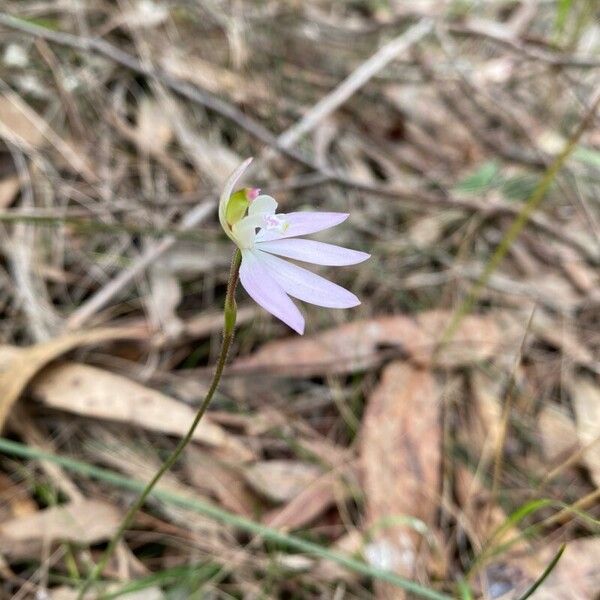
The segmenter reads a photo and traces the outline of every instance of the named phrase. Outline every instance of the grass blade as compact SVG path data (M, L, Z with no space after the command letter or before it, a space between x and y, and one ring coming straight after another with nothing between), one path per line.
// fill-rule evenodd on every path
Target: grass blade
M184 496L158 488L150 495L155 499L191 510L207 517L291 549L333 562L359 574L392 584L409 592L418 597L433 600L452 600L452 597L399 576L395 573L374 567L362 561L292 535L287 534L226 511L216 506L198 499ZM24 458L51 461L69 470L94 479L100 480L123 489L139 492L144 488L145 483L123 476L118 473L67 457L45 452L5 438L0 438L0 452Z
M566 544L563 544L560 548L557 553L541 575L528 589L523 595L518 598L518 600L526 600L532 596L533 594L540 586L550 574L556 566L566 548Z

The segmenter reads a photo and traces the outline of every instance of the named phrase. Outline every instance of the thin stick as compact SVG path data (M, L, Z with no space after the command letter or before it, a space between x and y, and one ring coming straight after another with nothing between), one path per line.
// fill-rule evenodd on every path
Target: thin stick
M73 312L67 321L67 329L72 330L78 329L86 322L99 310L108 304L110 300L132 281L151 264L177 241L177 236L169 235L143 253L137 261L130 267L122 271L112 280ZM214 208L214 202L207 202L197 207L188 213L179 229L181 231L187 231L200 223L207 218Z
M128 510L121 524L99 560L80 589L77 599L82 600L89 589L96 581L107 565L124 533L128 529L140 508L144 505L145 501L161 478L177 461L183 451L191 440L196 429L207 409L218 386L225 366L230 346L234 336L236 316L235 294L241 261L241 253L237 248L232 261L225 302L223 339L220 352L211 384L207 393L197 412L195 417L187 433L179 442L176 447Z
M305 114L303 118L277 138L280 146L286 148L293 146L302 136L310 131L321 121L345 102L376 74L398 56L424 37L433 29L433 22L429 19L423 19L403 33L385 44L341 82L335 89L320 100Z
M189 84L168 74L165 70L151 68L143 64L133 56L101 39L74 35L66 32L56 31L28 22L5 13L0 13L0 24L11 29L61 45L85 52L101 55L137 73L157 80L181 96L205 107L230 120L249 133L267 145L274 147L283 154L310 168L318 170L312 160L301 152L281 145L276 136L259 122L246 115L239 109L196 85Z

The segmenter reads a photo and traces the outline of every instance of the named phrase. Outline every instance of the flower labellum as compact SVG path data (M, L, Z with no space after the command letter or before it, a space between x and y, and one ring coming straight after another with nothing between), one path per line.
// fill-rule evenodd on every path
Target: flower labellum
M219 206L219 220L225 232L241 251L242 259L239 275L240 281L247 292L258 304L300 334L304 333L304 318L289 296L316 305L331 308L349 308L359 305L360 301L354 294L318 275L285 260L281 257L319 265L340 266L357 264L369 258L370 254L325 243L298 237L327 229L339 224L348 218L348 213L324 212L306 212L276 213L277 203L272 197L262 194L256 188L245 188L234 193L234 187L253 159L247 159L228 179L221 195Z

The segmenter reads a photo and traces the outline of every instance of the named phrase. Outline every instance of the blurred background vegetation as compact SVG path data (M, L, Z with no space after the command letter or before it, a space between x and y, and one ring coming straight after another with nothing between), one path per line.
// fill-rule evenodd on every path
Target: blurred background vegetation
M370 252L373 258L357 267L336 270L335 279L363 299L360 308L337 312L306 305L307 334L296 336L238 291L239 328L223 384L191 447L135 521L90 598L451 598L592 600L600 595L600 276L600 130L596 107L600 98L600 6L597 0L368 0L341 1L141 0L1 0L0 29L0 428L0 598L72 599L140 488L184 433L207 387L220 342L221 311L232 249L216 220L216 200L225 178L248 156L256 157L248 181L277 198L283 211L310 209L350 212L350 219L321 239Z

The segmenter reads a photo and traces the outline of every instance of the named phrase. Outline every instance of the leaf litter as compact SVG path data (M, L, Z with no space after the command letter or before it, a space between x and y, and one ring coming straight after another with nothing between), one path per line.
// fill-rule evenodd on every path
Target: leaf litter
M371 252L372 262L342 273L340 283L363 299L363 306L341 315L306 307L307 336L294 338L262 311L241 302L237 340L221 391L182 461L163 483L166 489L214 503L233 514L303 537L457 597L462 581L474 598L517 598L538 578L564 541L565 553L533 598L589 599L597 595L600 402L598 135L590 126L521 236L515 241L448 344L440 345L448 326L508 228L581 117L591 96L600 40L587 3L494 2L465 7L425 1L408 10L399 3L239 3L234 7L175 1L76 6L10 2L4 9L22 20L0 19L0 424L4 435L31 446L109 467L132 478L146 480L184 432L204 391L219 339L228 258L213 211L220 184L245 156L256 156L252 182L279 198L283 211L318 209L351 213L348 223L321 240ZM162 502L151 501L124 540L125 557L106 571L112 590L157 575L148 587L123 597L188 597L200 588L210 597L390 598L410 595L321 558L310 558ZM132 495L46 462L0 457L0 597L73 598L82 574L113 532ZM435 19L436 29L381 67L373 58L383 46L423 19ZM518 519L520 509L542 500L537 509ZM174 568L183 569L175 582L166 575ZM25 32L30 23L47 29Z

